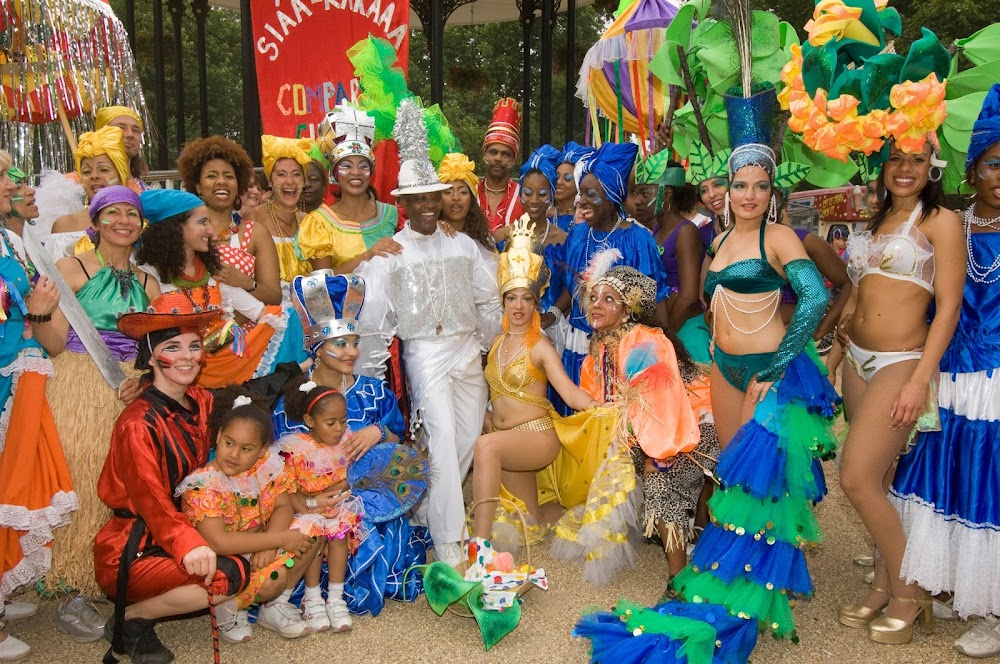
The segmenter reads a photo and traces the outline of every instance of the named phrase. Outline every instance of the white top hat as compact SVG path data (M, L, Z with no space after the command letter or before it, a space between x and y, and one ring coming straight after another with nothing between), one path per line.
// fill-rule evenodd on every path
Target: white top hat
M390 192L392 196L398 197L402 195L438 192L450 189L451 185L441 183L429 159L425 157L424 159L408 159L401 162L398 180L398 187Z

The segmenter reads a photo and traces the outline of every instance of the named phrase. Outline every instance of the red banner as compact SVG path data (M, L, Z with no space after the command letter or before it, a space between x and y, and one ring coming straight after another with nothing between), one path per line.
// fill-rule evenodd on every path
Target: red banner
M256 51L256 68L264 133L286 137L315 136L316 127L339 102L355 100L360 91L346 52L353 45L370 34L385 39L395 47L399 64L406 72L408 63L409 29L409 0L251 0L251 12Z

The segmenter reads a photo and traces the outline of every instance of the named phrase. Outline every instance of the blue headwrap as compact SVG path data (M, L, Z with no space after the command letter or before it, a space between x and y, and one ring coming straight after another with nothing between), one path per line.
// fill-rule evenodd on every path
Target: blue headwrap
M978 118L973 126L970 145L967 153L966 170L977 161L982 154L994 144L1000 141L1000 82L992 86L985 98Z
M575 165L580 159L588 157L594 152L594 148L588 146L584 146L572 141L570 141L565 144L564 148L557 161L557 165L567 163Z
M521 167L519 172L520 178L520 183L523 187L524 178L532 171L537 171L543 174L548 181L551 189L551 196L554 197L557 178L557 167L560 153L556 148L548 144L544 144L532 153Z
M203 200L193 193L172 189L148 189L140 195L143 213L148 222L157 223L180 214L190 211L205 204Z
M624 203L627 193L630 176L638 151L638 146L632 143L605 143L598 148L586 161L581 173L581 178L588 173L592 174L599 180L608 198L622 217L626 216L624 208Z
M305 276L296 276L291 283L291 301L303 327L304 345L311 353L315 353L326 340L343 336L360 335L361 329L357 320L364 302L365 294L365 282L361 276L354 274L334 275L332 270L319 270Z

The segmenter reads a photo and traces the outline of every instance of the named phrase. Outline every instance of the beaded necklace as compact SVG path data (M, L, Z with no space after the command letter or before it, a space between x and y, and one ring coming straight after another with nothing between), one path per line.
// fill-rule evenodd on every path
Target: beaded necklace
M175 278L171 282L189 301L195 307L202 306L203 310L207 310L210 306L209 293L207 286L209 279L206 267L201 259L196 256L194 257L195 271L195 275L189 275L182 273ZM198 305L193 298L193 290L201 287L202 293L203 305Z
M993 274L1000 266L1000 256L999 254L988 267L977 262L973 249L972 236L972 226L983 227L999 230L996 225L1000 223L1000 217L989 219L984 219L976 216L973 212L974 205L966 209L964 224L967 243L968 261L967 273L972 280L981 284L991 284L1000 280L1000 272Z
M123 301L127 299L133 279L133 274L130 263L126 269L120 269L106 262L98 247L95 251L96 256L101 266L109 269L114 278L118 284Z

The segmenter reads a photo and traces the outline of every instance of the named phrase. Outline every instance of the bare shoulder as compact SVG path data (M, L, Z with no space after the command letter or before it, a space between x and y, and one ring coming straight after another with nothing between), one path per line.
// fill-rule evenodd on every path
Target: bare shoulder
M86 208L79 211L59 217L53 222L51 233L71 232L84 230L92 224Z

